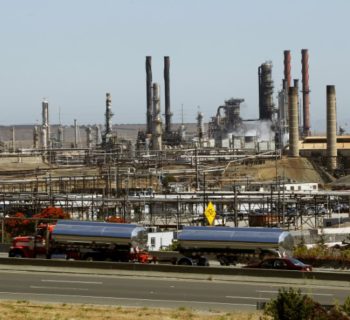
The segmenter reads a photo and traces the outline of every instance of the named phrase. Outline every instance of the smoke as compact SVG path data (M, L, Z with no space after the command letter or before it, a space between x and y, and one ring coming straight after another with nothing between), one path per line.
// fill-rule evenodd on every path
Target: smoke
M263 120L245 121L243 120L242 124L239 129L236 130L231 133L234 136L254 136L258 142L263 141L269 141L274 140L275 132L274 133L272 122L269 120Z

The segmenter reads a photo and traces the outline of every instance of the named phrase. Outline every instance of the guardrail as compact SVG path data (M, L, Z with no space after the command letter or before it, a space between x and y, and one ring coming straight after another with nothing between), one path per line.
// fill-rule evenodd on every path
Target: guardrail
M208 267L186 266L180 266L156 264L121 263L115 262L98 262L76 261L59 260L37 259L13 258L0 258L0 265L44 266L49 267L76 268L89 268L94 269L117 270L142 271L151 272L179 273L194 274L216 275L237 276L243 276L267 278L276 278L303 279L318 280L339 281L350 282L350 273L334 272L305 272L282 270L252 269L221 267Z

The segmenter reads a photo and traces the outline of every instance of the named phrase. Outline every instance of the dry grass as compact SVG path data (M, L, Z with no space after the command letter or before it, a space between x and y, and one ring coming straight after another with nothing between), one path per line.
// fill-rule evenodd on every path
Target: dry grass
M135 319L150 320L172 320L176 319L183 320L196 320L200 319L207 320L258 320L261 315L259 311L253 312L239 312L225 313L216 311L204 313L192 310L187 308L169 309L137 308L116 307L89 305L65 304L42 304L25 301L2 301L0 304L0 319L23 320L78 320L82 319L87 320L131 320Z

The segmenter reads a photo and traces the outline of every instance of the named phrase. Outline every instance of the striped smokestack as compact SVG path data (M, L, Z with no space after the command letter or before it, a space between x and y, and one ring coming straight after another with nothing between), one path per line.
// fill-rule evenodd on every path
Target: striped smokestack
M299 139L298 116L298 91L296 87L289 87L288 94L288 104L289 126L289 156L292 157L298 157L299 155Z
M337 167L337 153L336 138L337 140L336 133L336 94L334 85L328 85L327 88L327 166L330 171L334 171Z
M146 129L146 133L151 135L152 131L152 109L153 105L152 100L152 65L151 67L152 61L152 57L150 56L146 56L146 89L147 103L146 122L147 120Z
M303 103L303 135L305 136L309 136L310 134L310 104L309 95L310 91L309 86L309 65L308 61L309 57L307 49L303 49L301 50L302 58L302 81Z

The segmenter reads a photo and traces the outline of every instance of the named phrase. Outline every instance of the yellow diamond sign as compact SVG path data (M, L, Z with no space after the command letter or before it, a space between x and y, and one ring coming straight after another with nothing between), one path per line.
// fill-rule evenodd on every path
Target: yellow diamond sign
M215 208L214 207L212 203L213 202L209 202L209 203L206 209L205 210L205 215L208 221L209 225L212 225L214 221L216 214Z

